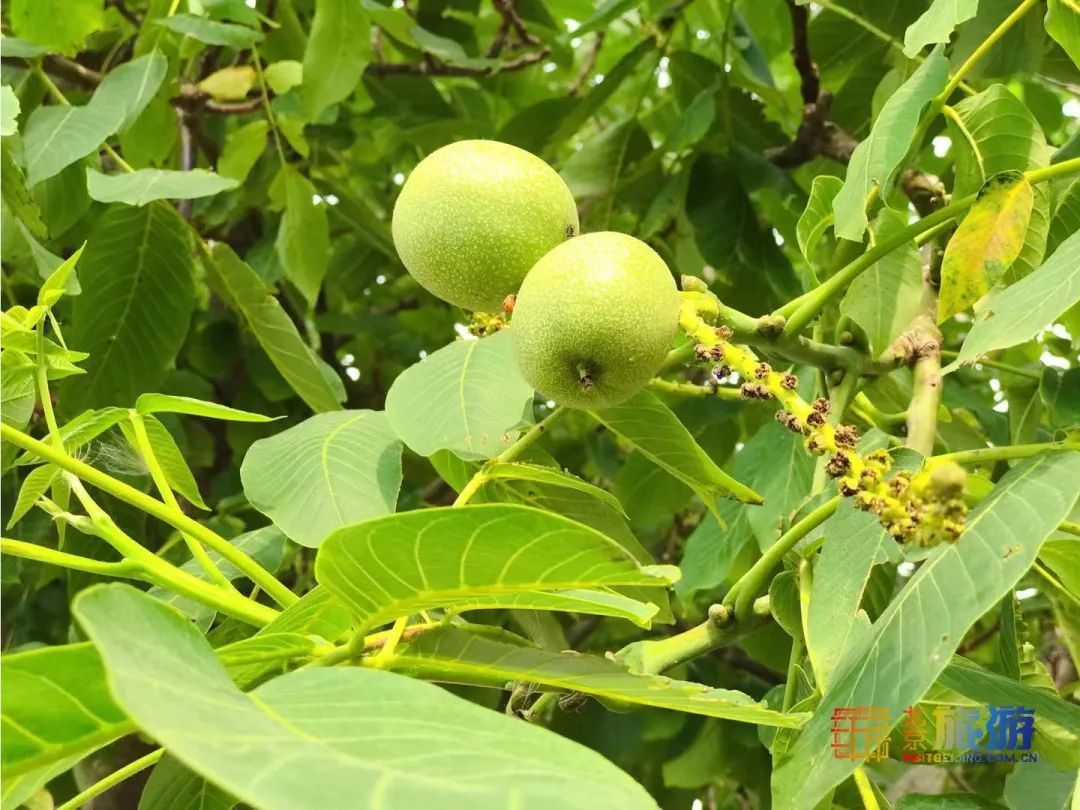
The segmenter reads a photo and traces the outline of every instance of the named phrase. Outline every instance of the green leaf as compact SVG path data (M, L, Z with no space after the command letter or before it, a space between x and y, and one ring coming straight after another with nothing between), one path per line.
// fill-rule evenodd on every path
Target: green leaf
M39 306L47 308L51 307L70 289L69 280L86 246L85 241L73 254L61 263L51 272L46 280L39 289L37 301Z
M997 673L989 671L961 657L954 657L937 679L940 684L980 704L989 705L1020 705L1032 707L1039 718L1051 721L1074 733L1080 734L1080 707L1065 701L1050 691L1039 689Z
M957 313L965 310L983 297L1004 274L1020 254L1023 248L1034 200L1032 187L1021 172L1011 171L992 176L979 192L979 197L948 242L941 268L941 286L936 319L940 323Z
M1043 25L1038 13L1025 14L1005 31L988 50L983 50L966 75L969 80L999 78L1008 80L1017 75L1030 75L1039 69L1046 46ZM980 0L976 17L961 27L952 48L951 57L956 64L964 64L976 51L984 48L988 39L1020 5L1012 0Z
M876 621L863 646L844 657L812 717L773 773L774 807L810 807L858 766L858 761L835 758L830 747L832 710L846 706L871 706L887 708L892 723L898 722L905 708L917 702L947 666L951 654L975 621L1011 590L1033 562L1043 541L1070 511L1080 489L1080 454L1065 452L1034 457L1014 467L969 516L967 527L957 542L934 551Z
M634 586L662 587L674 580L672 567L641 567L625 549L598 531L560 516L523 506L494 504L421 510L393 515L338 530L325 540L315 561L318 582L351 609L365 629L431 607L453 607L456 611L505 607L558 609L548 594L559 591ZM533 591L540 594L534 605L528 597Z
M74 56L81 50L90 35L106 28L104 5L96 0L12 0L9 11L12 30L16 35L48 50Z
M300 94L307 120L315 121L327 107L347 98L357 86L365 66L371 60L370 33L371 23L364 8L352 0L320 0L315 6L315 12L303 60L303 82Z
M819 175L814 177L809 198L805 208L797 223L797 239L801 253L808 261L812 261L818 247L827 230L835 222L835 216L832 210L832 202L843 186L843 182L840 178L830 175Z
M74 603L76 615L101 652L117 700L145 732L162 744L172 756L245 803L268 810L344 810L362 806L409 809L439 799L456 807L492 808L508 806L593 808L598 791L608 804L627 809L656 807L642 787L600 755L547 730L480 707L432 685L376 669L354 667L305 669L274 679L245 696L232 683L205 640L177 614L128 586L112 585L83 590Z
M37 504L38 499L46 493L60 474L60 469L52 464L45 464L31 470L23 480L7 526L10 529Z
M653 393L643 390L622 404L591 414L607 428L635 447L652 461L691 488L714 510L716 498L729 494L740 500L750 503L762 503L762 497L721 470L697 443L671 410Z
M286 276L307 299L309 306L313 306L326 273L330 258L329 230L325 206L316 203L317 194L313 185L290 164L282 169L284 189L285 210L280 223L276 245L277 252Z
M934 0L930 7L906 30L904 40L904 55L910 59L914 57L928 44L944 44L948 42L957 26L975 16L980 0Z
M914 73L885 103L870 133L857 147L851 157L843 187L833 200L833 208L836 218L834 229L838 237L861 243L867 223L866 207L869 194L876 187L886 187L893 173L907 154L917 127L920 114L925 105L943 89L948 79L950 65L938 46L923 62Z
M255 635L216 649L217 658L226 666L231 678L238 687L245 690L263 681L270 675L287 672L289 662L301 658L310 658L322 641L316 636L287 632L260 632Z
M170 756L166 756L154 767L139 799L138 810L232 810L237 802L224 791L210 783Z
M0 719L3 730L0 740L0 760L5 781L76 755L83 756L132 731L133 725L111 697L100 658L91 644L83 643L53 647L44 647L3 656L3 665L0 669L0 684L4 697Z
M214 403L183 396L178 396L155 393L149 393L138 396L135 406L137 411L142 414L163 413L171 413L184 414L229 421L262 423L273 421L279 417L270 417Z
M59 173L63 169L97 150L106 139L132 124L156 93L165 77L168 62L159 51L153 52L117 67L106 75L87 104L81 107L56 105L38 107L25 123L23 137L28 184L32 186Z
M174 209L162 203L139 208L114 206L101 217L91 233L79 269L83 292L75 299L71 343L90 353L86 377L67 387L65 405L72 411L105 405L130 405L141 392L158 388L183 343L194 304L194 288L189 229Z
M1080 66L1080 9L1075 0L1049 0L1045 23L1046 31L1065 51L1075 65Z
M119 202L129 205L142 206L155 200L168 199L190 199L214 195L239 186L238 181L201 169L182 171L145 169L114 175L107 175L87 168L88 192L93 199L106 203Z
M419 455L428 456L445 448L465 459L492 459L512 444L520 434L518 428L531 421L532 388L521 376L514 356L513 337L509 331L501 331L480 340L459 340L433 353L398 376L386 396L386 412L392 426L408 447Z
M267 65L264 70L264 75L267 83L276 95L283 95L302 83L303 79L303 64L295 60L280 60Z
M1080 425L1080 368L1071 368L1063 372L1048 368L1044 370L1039 387L1040 396L1047 409L1050 425L1055 428L1068 430Z
M807 623L807 648L817 683L822 688L829 683L832 674L846 650L859 648L870 632L871 622L865 611L860 608L874 565L881 560L886 545L893 541L882 528L877 516L856 509L846 499L834 515L820 528L825 538L820 557L815 565Z
M507 479L534 482L573 489L591 496L613 508L621 514L625 513L619 500L611 493L587 482L568 472L552 467L520 462L504 462L493 464L483 469L483 476L488 479Z
M0 142L0 173L5 178L0 187L3 202L18 220L35 238L46 238L47 231L37 204L31 196L22 170L13 158L11 145L6 139Z
M176 14L167 18L154 20L155 24L163 26L185 37L189 37L205 44L228 47L240 50L246 50L263 41L264 37L261 32L246 26L215 21L189 14Z
M10 86L5 84L0 89L0 135L5 137L16 133L18 128L17 119L20 112L20 106L18 98Z
M360 410L320 414L274 436L256 441L248 451L240 468L245 494L254 507L272 519L290 538L304 546L315 548L335 529L394 512L401 481L401 444L382 412Z
M184 456L172 435L164 425L153 415L146 415L143 420L151 450L161 467L170 488L181 495L190 503L197 508L208 511L209 509L199 493L198 486ZM138 453L138 445L133 428L128 420L120 423L121 428L133 449Z
M257 633L255 637L283 633L302 633L321 637L332 642L342 639L352 627L352 619L347 608L343 605L324 587L317 585L297 602L284 610L269 624Z
M922 258L914 241L909 241L880 259L851 283L840 304L841 314L855 323L864 333L872 356L878 357L908 328L920 309L922 292ZM875 220L872 231L877 242L892 237L907 225L906 216L886 208Z
M259 276L224 243L214 244L211 260L205 263L210 282L240 316L290 387L316 412L338 410L345 397L344 387L333 371L321 363L301 337L292 321Z
M972 362L991 351L1019 344L1039 334L1046 325L1053 322L1080 299L1080 231L1065 240L1039 269L1014 284L993 294L980 309L956 359L943 372L948 373L963 364Z
M269 125L268 120L263 119L249 122L226 137L225 145L217 164L217 170L221 176L231 178L239 182L244 181L266 148Z
M805 714L776 712L738 691L714 688L661 676L634 674L616 660L577 653L559 653L499 641L451 627L444 627L422 633L395 651L391 667L415 675L444 682L473 683L501 686L508 681L523 681L563 691L579 692L602 699L777 727L797 728L808 718Z
M1047 252L1052 253L1070 235L1080 230L1080 178L1076 178L1059 196L1057 206L1049 226L1046 248Z

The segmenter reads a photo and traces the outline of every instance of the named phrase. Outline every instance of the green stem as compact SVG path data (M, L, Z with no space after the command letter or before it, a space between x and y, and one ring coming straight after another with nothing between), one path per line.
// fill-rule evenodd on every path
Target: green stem
M985 358L978 359L978 365L982 365L987 367L1035 380L1040 380L1042 376L1042 372L1031 369L1026 369L1005 363ZM959 356L959 352L942 350L940 355L945 359L954 360Z
M617 654L616 658L627 664L631 671L647 674L658 674L672 667L720 648L731 643L741 636L762 626L768 621L765 617L754 615L741 624L728 618L723 625L710 618L695 627L664 639L639 641L629 645Z
M1030 9L1039 4L1042 0L1023 0L1017 8L986 38L957 70L937 98L944 104L961 83L963 79L989 51Z
M798 681L797 670L803 654L805 650L805 646L801 637L793 638L791 648L783 697L782 709L785 713L790 711L796 702L796 689Z
M129 415L136 441L137 448L143 457L152 479L160 494L163 501L171 508L179 512L180 508L168 480L155 455L145 425L145 420L137 410L131 408ZM180 532L192 555L213 582L229 590L235 590L231 582L224 576L211 559L202 545L186 533Z
M279 615L274 609L247 599L234 591L227 591L194 576L159 558L120 529L111 518L93 499L86 490L81 480L69 473L67 477L70 487L86 511L95 534L103 538L127 559L140 568L152 582L247 623L260 627L267 624Z
M546 417L537 423L499 455L494 458L492 463L505 463L515 460L527 449L544 435L556 421L560 419L566 412L565 406L558 406ZM476 472L454 500L453 506L463 506L469 501L487 480L483 468Z
M944 454L934 457L935 461L942 461L946 460L961 464L974 464L1007 460L1023 459L1045 451L1080 451L1080 442L1053 442L973 449Z
M63 442L61 433L55 417L48 382L46 360L45 337L45 320L43 319L36 326L36 374L39 398L51 441L58 449L63 450Z
M945 222L955 219L975 203L978 194L970 194L909 225L888 238L880 240L877 245L864 253L832 275L816 288L784 305L777 313L788 317L784 332L794 336L803 329L833 297L837 296L860 274L882 258L921 234Z
M735 584L724 599L724 604L730 607L734 599L735 618L737 623L750 615L754 599L764 590L765 584L773 570L782 560L805 536L836 512L842 498L838 495L820 505L795 524L777 540Z
M57 807L56 810L76 810L117 784L155 764L166 754L164 748L159 748L112 773L89 787L70 800Z
M1061 531L1075 536L1080 537L1080 524L1072 521L1063 521L1058 528Z
M286 167L287 163L276 116L272 108L260 55L256 47L252 44L252 57L263 104L272 133L277 154L282 167Z
M138 578L141 568L130 560L111 562L96 560L9 538L0 538L0 554L21 558L97 575L121 578Z
M880 806L868 777L867 777L864 766L860 766L855 769L853 776L856 785L865 810L880 810Z
M913 371L913 393L907 412L907 446L925 456L932 455L936 434L938 408L940 404L942 385L940 355L936 352L931 352L917 359Z
M738 388L720 387L709 385L701 385L693 383L672 381L657 378L650 381L646 386L651 390L661 393L673 394L678 396L700 398L712 398L745 401Z
M0 423L0 438L48 462L53 463L81 479L192 536L197 540L216 551L258 585L283 607L293 604L300 599L256 562L219 535L186 515L93 467L28 435L6 423Z

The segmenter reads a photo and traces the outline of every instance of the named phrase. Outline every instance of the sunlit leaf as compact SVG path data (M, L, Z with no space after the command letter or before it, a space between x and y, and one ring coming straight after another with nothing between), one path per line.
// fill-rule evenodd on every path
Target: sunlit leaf
M254 507L268 516L293 540L308 547L317 547L335 529L394 512L401 480L401 443L390 427L384 413L371 411L338 411L314 416L291 428L254 443L243 460L241 471L245 494Z
M76 599L75 613L102 655L116 699L141 727L178 760L246 803L269 810L337 810L378 804L386 808L414 808L419 803L442 800L461 807L496 807L515 802L524 807L595 807L594 794L600 790L611 805L630 809L656 806L642 787L598 754L542 728L477 706L430 684L375 669L358 667L306 669L276 678L246 695L236 688L204 639L178 615L130 587L114 584L85 591Z
M558 690L577 692L609 700L675 710L763 725L798 728L807 716L794 713L783 714L767 708L741 692L714 688L660 676L633 674L623 664L598 656L549 652L531 647L505 643L450 627L421 633L394 655L392 667L430 679L450 682L501 685L508 681L524 681Z
M338 530L326 538L316 559L316 576L322 585L350 608L364 627L373 627L403 615L438 606L453 606L457 611L503 607L581 610L579 601L562 608L548 595L562 591L606 589L618 586L665 586L678 577L671 567L641 566L620 545L593 529L560 516L521 506L492 504L401 513ZM533 592L540 595L534 602L528 598Z
M975 16L978 9L979 0L934 0L928 9L913 23L907 29L904 39L904 54L909 58L913 57L927 45L947 43L957 26Z
M479 340L458 340L444 347L404 371L392 384L386 398L386 411L393 428L411 450L426 457L445 448L466 459L483 459L495 457L518 437L520 427L531 421L532 387L521 377L513 351L513 337L507 330Z

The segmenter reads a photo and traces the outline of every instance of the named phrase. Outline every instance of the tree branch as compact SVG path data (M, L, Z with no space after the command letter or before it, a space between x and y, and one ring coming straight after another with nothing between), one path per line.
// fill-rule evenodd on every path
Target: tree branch
M808 34L809 11L805 5L796 5L792 0L788 0L787 5L791 19L793 32L793 44L791 50L794 63L801 79L800 88L804 104L816 104L820 94L820 82L816 65L812 59L809 47Z
M433 76L469 76L474 77L487 76L524 69L541 61L549 55L551 49L545 46L541 50L524 55L516 59L502 62L498 67L475 68L455 65L448 65L429 58L419 63L373 63L367 69L372 75L410 75Z
M859 141L827 118L833 97L828 91L821 91L816 102L804 104L803 117L794 139L788 145L767 150L766 155L771 162L783 168L794 168L819 156L824 156L847 165Z

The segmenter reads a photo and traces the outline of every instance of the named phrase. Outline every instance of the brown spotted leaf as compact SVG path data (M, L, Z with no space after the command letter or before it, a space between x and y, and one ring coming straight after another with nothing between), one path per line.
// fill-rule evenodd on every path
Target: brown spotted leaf
M1034 197L1032 188L1022 173L1008 170L989 178L980 191L978 199L948 244L941 269L941 286L938 305L938 323L969 307L985 295L1018 257L1024 245L1025 236L1032 212Z

